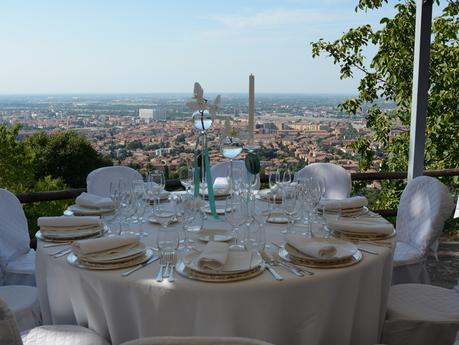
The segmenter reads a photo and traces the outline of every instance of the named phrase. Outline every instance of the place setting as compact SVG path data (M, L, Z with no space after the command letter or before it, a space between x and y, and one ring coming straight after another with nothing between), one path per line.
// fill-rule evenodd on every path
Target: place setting
M351 266L360 262L363 258L361 251L352 243L339 239L334 238L308 237L298 234L290 234L285 237L285 244L279 247L279 257L287 261L299 265L315 268L339 268Z
M146 262L153 258L154 252L151 248L147 248L144 243L140 241L138 237L134 236L113 236L101 238L74 241L71 246L71 251L67 257L67 262L71 265L79 268L93 270L113 270L140 265Z
M38 218L37 223L40 229L36 234L36 238L42 241L59 243L63 242L66 243L70 241L87 238L99 237L104 234L104 227L99 217L95 216L59 216L55 217L42 217Z
M108 197L102 197L98 195L89 193L83 192L75 199L75 204L69 206L67 209L68 214L79 216L98 216L110 214L115 211L115 207L114 203L112 199Z
M178 261L176 269L179 274L187 278L207 282L231 282L249 279L257 276L264 272L265 268L264 260L258 252L245 250L233 249L226 243L209 241L201 252L194 252L187 255Z

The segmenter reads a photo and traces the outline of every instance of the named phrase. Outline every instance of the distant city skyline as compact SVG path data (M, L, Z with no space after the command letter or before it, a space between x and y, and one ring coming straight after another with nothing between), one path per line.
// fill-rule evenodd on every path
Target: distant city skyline
M359 79L340 81L337 67L327 58L312 59L310 42L321 38L333 40L352 27L364 24L378 25L380 18L393 14L393 4L385 5L383 10L354 13L357 0L326 0L318 2L261 0L221 2L207 0L155 2L144 0L129 1L113 0L98 0L64 1L50 0L21 2L6 0L0 4L0 94L86 94L191 93L194 81L199 81L207 93L246 93L248 89L248 75L254 73L257 94L355 94Z

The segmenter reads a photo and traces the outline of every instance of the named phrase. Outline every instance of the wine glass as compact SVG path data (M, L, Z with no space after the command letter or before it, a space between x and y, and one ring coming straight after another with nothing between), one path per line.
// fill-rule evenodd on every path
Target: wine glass
M243 201L241 197L235 194L233 194L226 199L225 208L225 218L232 227L232 231L235 238L236 243L230 246L230 248L240 249L244 250L243 240L243 236L241 228L245 221L247 216L247 205Z
M193 184L194 178L194 169L189 167L190 166L188 166L180 168L179 173L179 179L182 185L185 189L188 194Z
M159 210L159 206L161 193L164 189L165 185L165 179L164 175L162 171L152 171L154 172L150 172L148 176L149 188L152 194L154 195L155 199L155 207L158 211Z
M325 232L325 237L329 237L331 234L331 230L329 226L327 225L331 222L335 222L340 220L341 215L341 208L339 203L335 204L337 205L332 205L328 203L324 203L322 207L322 216L324 221L323 224L322 228Z
M300 211L299 208L298 196L299 194L296 189L289 185L289 186L283 188L285 188L282 199L282 208L288 220L288 224L287 229L284 229L280 232L284 234L291 233L295 222L297 213Z
M120 205L120 213L121 219L120 224L124 225L125 228L129 230L121 231L120 232L121 235L137 235L132 231L131 231L129 223L129 219L137 212L136 206L135 199L130 191L127 191L122 194Z
M175 254L179 244L179 236L178 232L174 227L170 228L163 226L158 230L157 235L157 247L159 251L161 257L172 254Z
M226 158L230 159L230 169L229 174L233 186L235 179L233 165L233 160L240 155L243 149L243 144L241 140L237 135L238 134L234 133L225 133L222 137L220 141L220 151L222 155Z
M272 198L274 202L274 205L276 202L276 198L278 194L278 192L280 181L280 174L278 170L271 170L269 174L269 183L270 193Z

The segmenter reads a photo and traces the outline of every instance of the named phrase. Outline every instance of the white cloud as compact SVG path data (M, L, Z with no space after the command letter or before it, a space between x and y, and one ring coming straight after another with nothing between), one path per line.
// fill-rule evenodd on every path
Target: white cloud
M331 21L336 19L336 16L329 13L325 13L314 10L296 9L292 10L288 9L272 9L258 12L250 15L233 15L213 17L213 19L223 24L226 29L241 29L262 27L279 26L286 24L290 25L299 23L318 22L322 23Z

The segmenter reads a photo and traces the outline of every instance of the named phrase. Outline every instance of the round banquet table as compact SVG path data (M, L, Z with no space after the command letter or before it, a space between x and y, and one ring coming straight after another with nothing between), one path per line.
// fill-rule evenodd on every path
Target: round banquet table
M384 318L387 298L391 280L393 248L361 243L357 246L379 253L379 255L365 253L362 261L350 267L330 269L307 269L316 272L311 276L298 277L278 266L274 268L284 277L284 281L277 281L266 271L257 277L249 280L227 283L209 283L191 280L176 274L176 283L156 282L155 278L160 266L157 261L126 277L120 275L125 269L106 271L97 271L81 269L68 264L65 257L55 258L47 254L56 251L57 247L43 248L43 241L38 241L36 265L36 277L43 319L45 324L78 324L92 329L116 345L136 338L154 336L237 336L261 339L278 345L359 344L365 345L377 343ZM266 224L267 242L283 243L281 231L286 225ZM151 235L143 239L147 245L155 243L155 232L160 225L149 224L147 228ZM194 243L197 247L205 245Z

